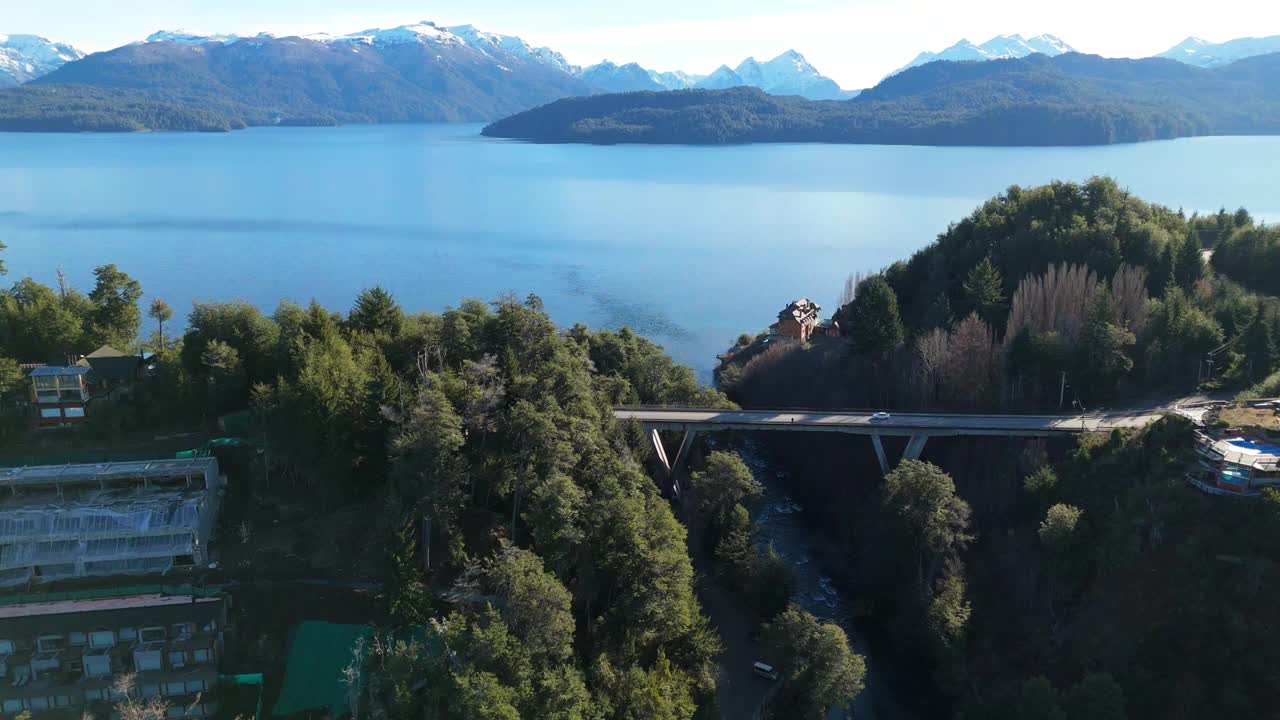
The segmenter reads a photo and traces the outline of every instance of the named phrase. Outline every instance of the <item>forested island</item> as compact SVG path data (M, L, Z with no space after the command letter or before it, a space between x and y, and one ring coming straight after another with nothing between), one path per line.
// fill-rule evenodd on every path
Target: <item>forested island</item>
M1203 135L1268 134L1280 132L1280 54L1250 58L1212 71L1162 59L1122 60L1072 53L1052 58L1041 55L988 62L936 62L904 71L849 101L813 101L792 97L773 97L751 88L632 93L568 98L495 122L484 129L484 135L549 143L595 143L718 144L772 142L809 142L939 145L1099 145Z

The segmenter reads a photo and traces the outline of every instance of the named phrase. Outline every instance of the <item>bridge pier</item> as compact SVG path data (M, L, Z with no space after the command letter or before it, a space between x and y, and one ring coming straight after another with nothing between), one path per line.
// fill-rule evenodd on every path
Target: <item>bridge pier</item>
M690 429L686 430L674 459L669 459L658 430L653 428L650 432L650 439L656 455L665 472L671 491L675 497L679 497L681 490L679 482L679 473L690 452L698 431Z
M929 435L921 433L910 435L906 446L900 460L919 460ZM875 433L870 436L883 475L887 476L891 471L883 445L880 433Z

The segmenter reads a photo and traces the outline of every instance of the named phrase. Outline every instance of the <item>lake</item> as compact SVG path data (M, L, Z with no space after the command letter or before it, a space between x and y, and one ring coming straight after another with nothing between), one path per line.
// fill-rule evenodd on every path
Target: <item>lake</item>
M540 295L555 320L566 326L579 321L595 328L629 326L659 342L707 379L716 357L740 333L764 330L789 299L811 297L831 312L848 273L874 270L908 256L1006 186L1109 174L1145 199L1201 212L1246 206L1259 218L1280 221L1280 137L1204 138L1097 148L943 148L882 146L764 145L731 147L530 145L480 138L478 125L262 128L224 134L38 135L0 134L0 239L8 244L9 280L28 275L52 285L60 267L75 287L88 291L93 266L113 261L140 281L147 295L165 297L181 317L191 301L245 299L270 311L282 297L347 310L359 289L380 283L409 310L441 310L467 297L490 299L505 291Z

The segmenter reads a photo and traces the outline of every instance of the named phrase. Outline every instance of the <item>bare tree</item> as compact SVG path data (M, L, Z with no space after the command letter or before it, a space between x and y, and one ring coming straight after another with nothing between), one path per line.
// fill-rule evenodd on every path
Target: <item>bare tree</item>
M1122 264L1112 279L1111 289L1118 320L1137 336L1142 336L1147 327L1149 318L1149 295L1147 290L1148 274L1144 267Z
M840 308L846 306L855 298L858 285L868 276L868 273L860 271L848 275L845 280L839 303Z
M949 336L946 360L943 369L945 384L950 395L967 407L979 407L989 393L994 375L997 357L992 329L976 313L972 313L956 326Z
M114 678L111 689L116 696L122 698L115 703L115 710L121 720L165 720L170 706L168 702L164 697L157 695L150 698L142 698L138 692L136 681L136 673L126 672Z
M920 392L925 405L936 399L948 356L949 338L948 332L942 328L935 328L916 339L914 350Z
M1084 265L1070 265L1063 263L1056 266L1050 266L1043 276L1028 275L1020 283L1013 296L1011 310L1005 334L1006 339L1013 339L1024 327L1036 334L1056 332L1068 347L1075 348L1088 315L1090 305L1099 287L1098 277Z

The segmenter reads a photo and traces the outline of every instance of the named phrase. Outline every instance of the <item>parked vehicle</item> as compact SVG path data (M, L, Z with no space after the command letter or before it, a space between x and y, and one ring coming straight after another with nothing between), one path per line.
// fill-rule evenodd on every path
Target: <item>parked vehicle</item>
M883 421L888 420L892 417L889 413L881 411L876 413L871 416L871 421Z
M753 664L753 673L758 676L775 682L778 678L777 670L771 665L758 661Z

